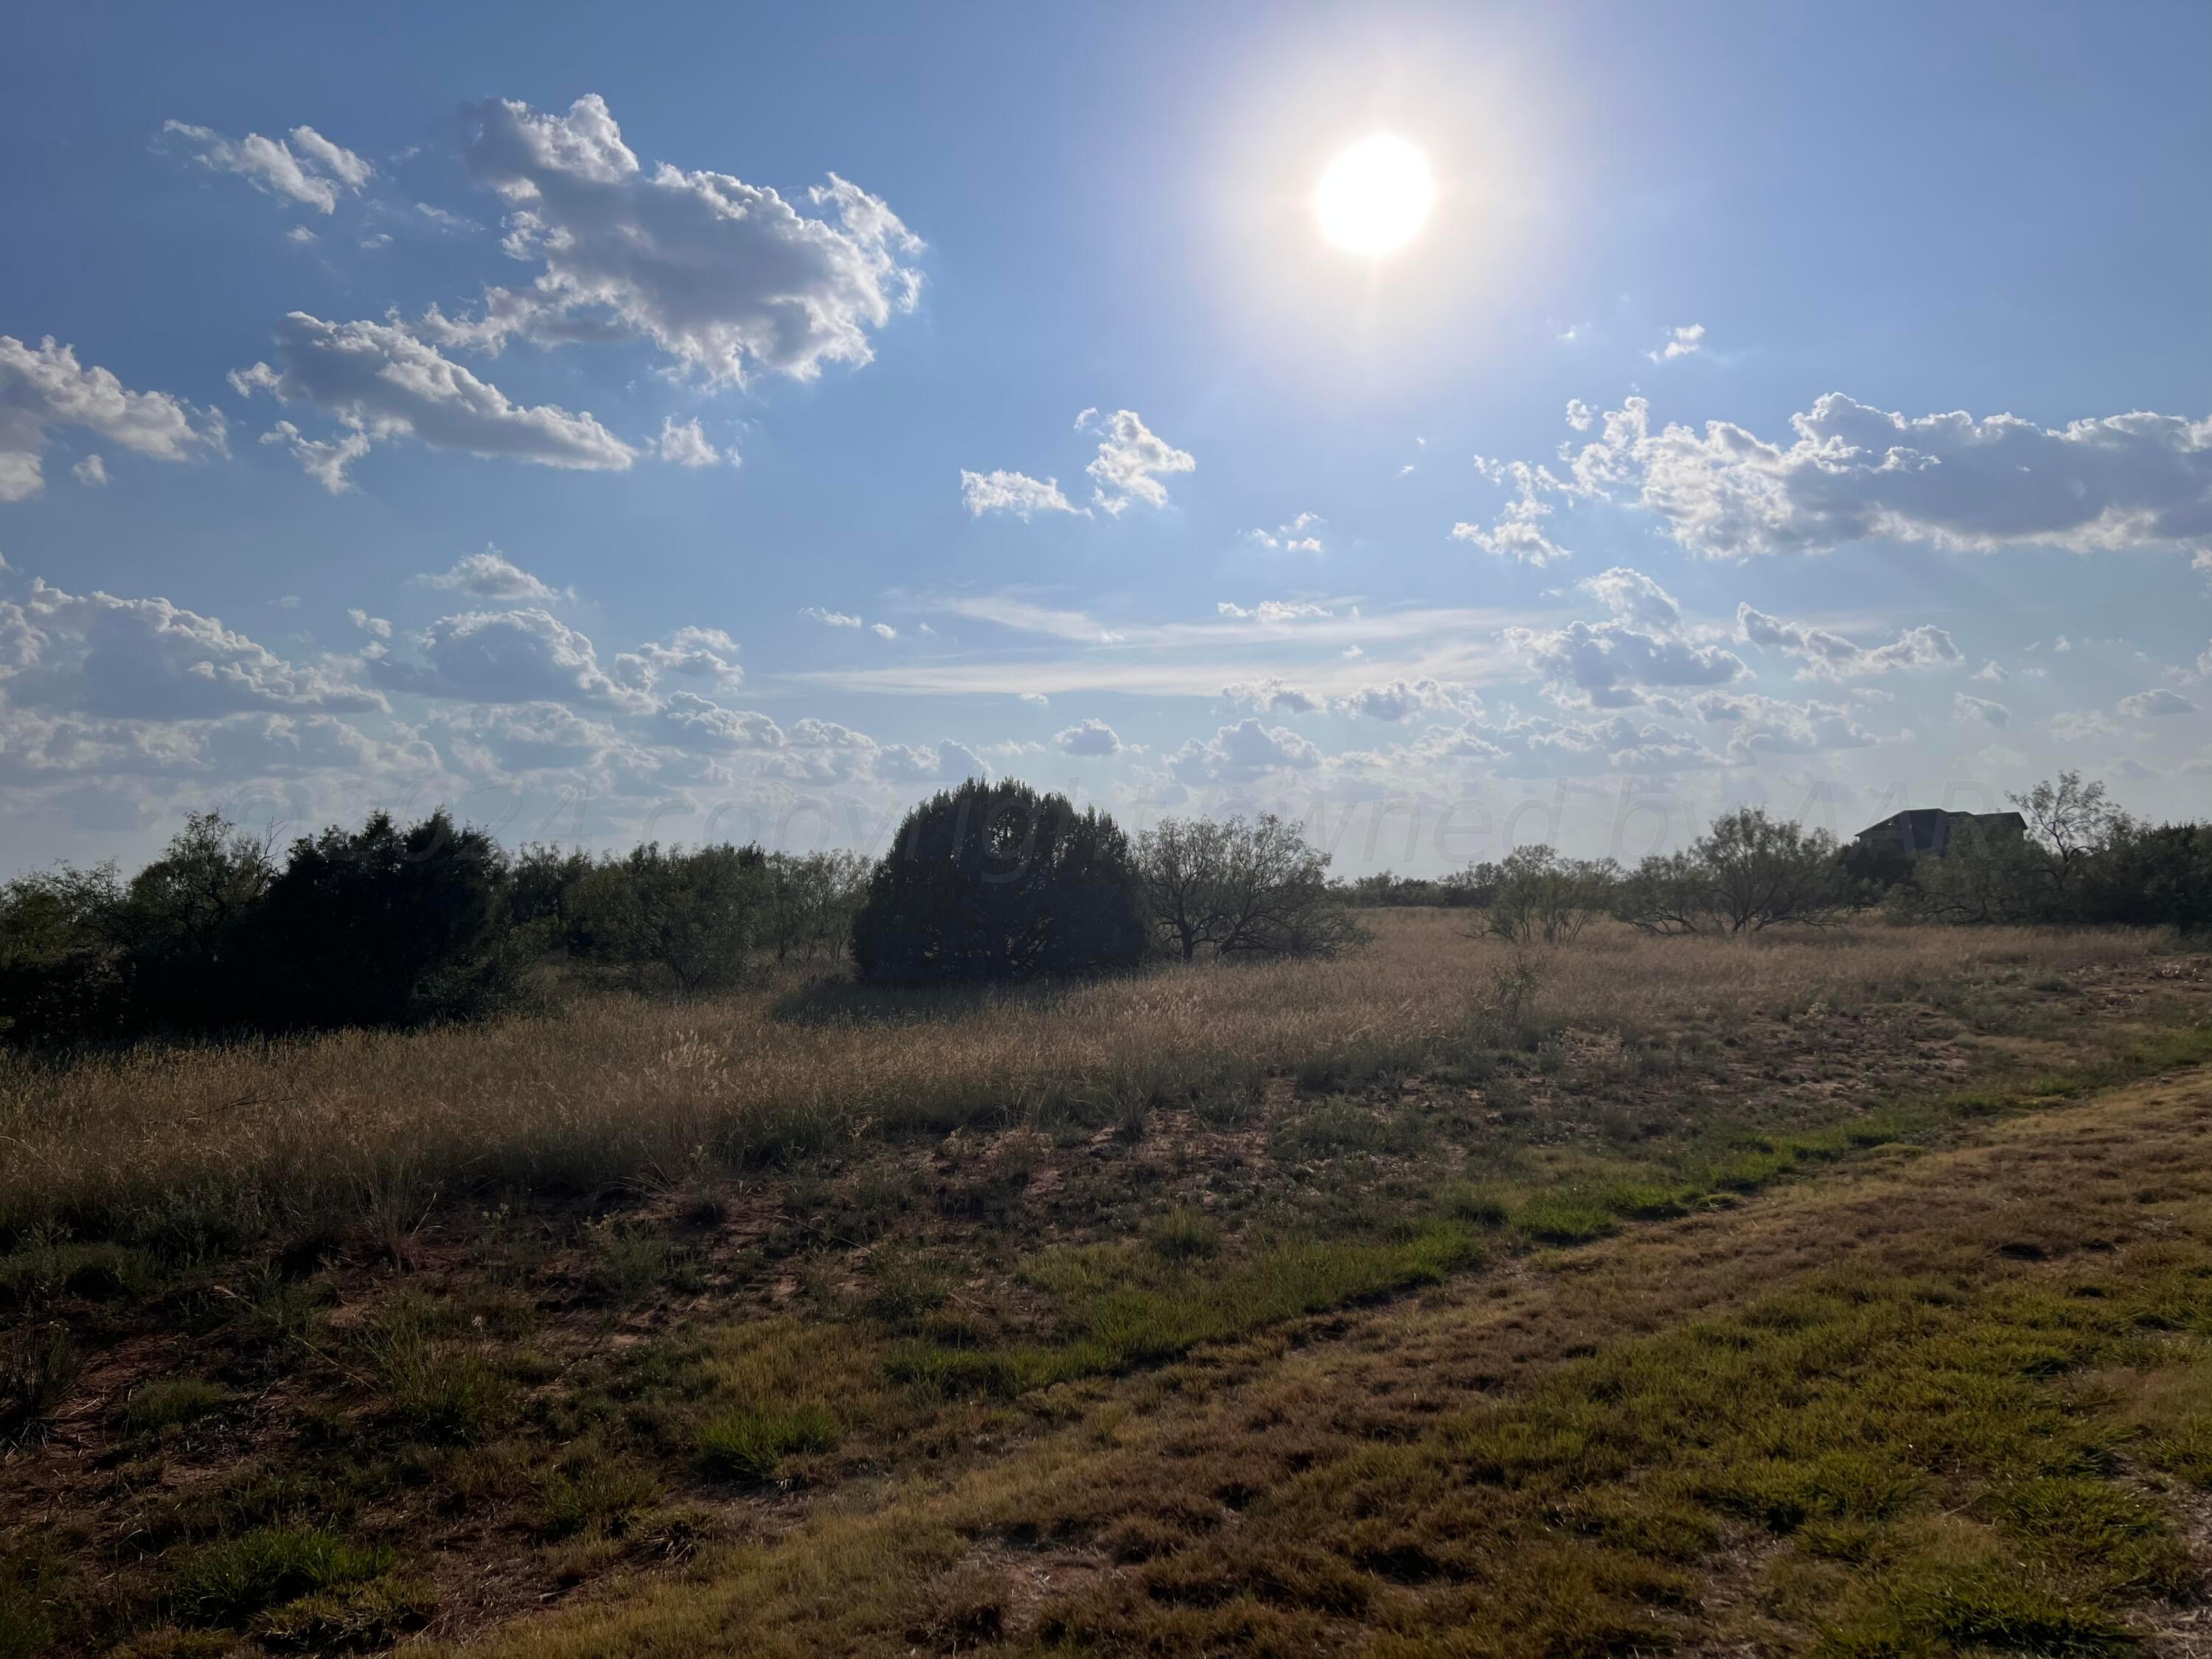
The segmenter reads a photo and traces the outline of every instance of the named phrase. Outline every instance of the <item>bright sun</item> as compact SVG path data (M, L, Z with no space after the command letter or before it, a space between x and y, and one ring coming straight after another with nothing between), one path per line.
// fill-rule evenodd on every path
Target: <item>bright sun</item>
M1358 255L1375 257L1393 252L1409 240L1425 220L1436 191L1427 160L1417 148L1394 136L1380 133L1347 149L1329 165L1320 181L1315 203L1324 234L1339 246Z

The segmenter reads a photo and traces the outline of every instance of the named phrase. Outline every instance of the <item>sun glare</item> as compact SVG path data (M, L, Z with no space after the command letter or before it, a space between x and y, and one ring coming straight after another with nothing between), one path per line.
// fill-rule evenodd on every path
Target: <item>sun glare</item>
M1336 158L1322 175L1315 201L1322 228L1329 240L1351 252L1371 258L1391 252L1407 242L1419 229L1432 204L1436 190L1427 160L1417 148L1395 136L1379 134L1352 146Z

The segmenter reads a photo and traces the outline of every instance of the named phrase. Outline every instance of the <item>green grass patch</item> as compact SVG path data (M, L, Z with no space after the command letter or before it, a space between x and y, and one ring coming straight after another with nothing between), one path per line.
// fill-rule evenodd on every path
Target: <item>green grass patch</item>
M1599 1205L1565 1194L1540 1194L1521 1206L1514 1218L1516 1225L1528 1239L1541 1244L1565 1245L1584 1243L1608 1235L1618 1229L1613 1215Z
M422 1325L401 1314L388 1316L368 1334L367 1348L384 1389L386 1419L404 1433L442 1443L475 1444L494 1435L514 1416L516 1388L493 1359L474 1345L430 1338Z
M659 1501L660 1484L648 1471L602 1456L581 1459L576 1468L548 1475L541 1485L539 1505L531 1521L532 1530L545 1539L560 1539L595 1529L622 1536L636 1518Z
M835 1449L842 1434L837 1419L826 1406L811 1402L781 1407L747 1407L732 1409L710 1420L699 1431L696 1448L702 1469L715 1477L758 1482L771 1480L785 1458L794 1454L825 1452Z
M146 1383L132 1393L125 1408L125 1425L135 1433L157 1433L167 1428L184 1426L219 1411L234 1398L229 1389L204 1379L173 1378Z
M1325 1158L1349 1152L1381 1152L1391 1147L1395 1139L1393 1125L1368 1108L1354 1104L1334 1103L1319 1108L1279 1127L1271 1139L1274 1156L1290 1162Z
M979 1392L1009 1397L1060 1382L1120 1372L1179 1358L1200 1343L1240 1337L1283 1321L1443 1279L1478 1262L1481 1249L1465 1228L1436 1224L1401 1240L1378 1242L1291 1240L1260 1247L1240 1257L1212 1263L1175 1264L1133 1246L1103 1246L1062 1253L1032 1271L1039 1285L1054 1293L1072 1336L1063 1342L973 1349L925 1341L902 1344L890 1360L891 1377L945 1395Z
M1444 1432L1445 1453L1468 1480L1510 1490L1518 1509L1606 1516L1605 1535L1646 1554L1681 1560L1679 1504L1753 1525L1785 1541L1769 1573L1786 1587L1798 1563L1829 1563L1809 1618L1826 1631L1822 1651L1843 1656L1972 1650L2094 1656L2126 1645L2120 1613L2132 1599L2183 1592L2195 1581L2188 1549L2154 1501L2118 1480L2114 1448L2130 1435L2112 1415L2086 1409L2065 1380L2082 1370L2166 1360L2139 1336L2145 1309L2191 1310L2190 1330L2212 1316L2212 1275L2171 1264L2124 1296L2093 1297L2030 1285L1964 1293L1949 1283L1838 1274L1667 1337L1631 1343L1564 1367L1528 1398L1469 1415ZM2196 1431L2194 1411L2133 1431L2133 1452L2155 1465ZM2201 1371L2212 1359L2195 1336L2188 1364Z
M1466 1225L1487 1230L1503 1229L1511 1219L1510 1205L1503 1196L1490 1188L1466 1182L1455 1182L1445 1187L1438 1195L1438 1206L1446 1216Z
M1218 1226L1200 1213L1181 1209L1158 1219L1147 1230L1146 1243L1162 1259L1176 1262L1210 1260L1221 1254L1224 1237Z
M389 1570L392 1559L388 1548L356 1545L326 1531L295 1527L265 1527L204 1547L185 1559L175 1577L173 1598L178 1614L191 1623L238 1625L261 1612L306 1595L374 1580Z
M619 1305L634 1303L662 1288L678 1294L696 1295L705 1287L704 1268L697 1252L661 1237L637 1236L611 1238L588 1273L586 1289L594 1299Z
M434 1592L428 1583L386 1575L362 1583L350 1583L306 1595L265 1612L252 1621L253 1632L265 1643L287 1650L326 1653L386 1647L398 1637L427 1623L437 1607Z
M1597 1205L1609 1214L1630 1220L1656 1220L1677 1218L1691 1212L1698 1195L1680 1187L1656 1182L1628 1181L1609 1185L1597 1194Z
M34 1241L0 1257L0 1307L35 1308L65 1294L96 1300L138 1296L146 1293L155 1276L151 1262L139 1252L110 1242Z

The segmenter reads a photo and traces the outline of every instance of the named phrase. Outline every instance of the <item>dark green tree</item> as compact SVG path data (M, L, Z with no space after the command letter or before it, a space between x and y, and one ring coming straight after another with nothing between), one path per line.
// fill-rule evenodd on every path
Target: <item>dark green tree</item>
M405 1025L480 1015L513 998L517 957L509 946L507 863L499 845L481 830L457 825L442 809L404 830L378 811L356 832L334 828L295 842L284 869L258 908L243 944L258 992L244 1006L244 1023L270 1028Z
M1012 780L994 784L971 780L917 806L905 819L889 856L877 866L854 928L853 951L859 971L868 980L891 981L1009 980L1115 970L1135 966L1146 954L1147 938L1142 896L1129 840L1109 816Z

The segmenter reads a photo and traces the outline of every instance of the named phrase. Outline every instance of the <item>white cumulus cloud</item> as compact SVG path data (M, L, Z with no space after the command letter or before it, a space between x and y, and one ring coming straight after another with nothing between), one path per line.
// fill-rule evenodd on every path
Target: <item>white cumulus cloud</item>
M1272 531L1256 528L1243 532L1243 538L1251 544L1270 551L1319 554L1324 551L1323 544L1316 532L1327 522L1317 514L1303 511Z
M1255 679L1229 684L1222 688L1222 696L1234 706L1249 707L1265 714L1293 714L1318 712L1325 706L1322 698L1275 675Z
M11 336L0 335L0 502L21 501L38 494L43 489L41 459L53 428L76 428L137 454L170 462L225 450L224 426L220 414L196 410L167 393L130 391L110 370L82 366L72 348L46 337L35 348ZM105 464L93 456L94 473L77 473L83 482L105 481Z
M1276 769L1307 770L1319 764L1322 754L1316 746L1290 727L1265 727L1257 717L1250 717L1235 725L1219 727L1212 740L1190 739L1168 757L1169 771L1176 781L1188 785L1248 783Z
M490 100L468 106L465 160L472 177L508 204L504 247L511 257L541 267L528 288L490 289L480 319L448 319L434 312L423 320L428 338L496 350L511 335L552 344L582 337L641 337L707 381L737 386L761 368L810 380L826 362L864 365L873 356L870 334L917 303L921 274L904 261L923 247L883 201L834 174L796 200L724 173L641 165L602 97L587 94L562 113L539 112L515 100Z
M1094 502L1109 515L1120 516L1133 501L1162 508L1169 501L1163 477L1195 470L1194 457L1156 436L1134 411L1124 409L1103 416L1097 410L1086 410L1078 416L1077 428L1101 434L1097 454L1085 470L1094 482Z
M720 465L725 458L707 438L697 417L679 424L671 416L665 416L658 442L658 455L662 461L690 468L711 467ZM731 465L738 464L738 453L732 448L726 456Z
M1027 521L1041 512L1076 512L1052 477L1040 480L1016 471L1000 470L983 474L963 470L960 474L963 503L973 517L995 512L1009 513Z
M2118 705L2124 714L2136 719L2169 717L2197 713L2197 705L2188 698L2166 688L2156 688L2122 698Z
M1674 360L1700 352L1706 329L1700 323L1671 328L1661 345L1646 354L1651 362L1659 362Z
M1738 606L1738 634L1742 641L1802 659L1799 678L1837 680L1890 672L1956 665L1963 655L1946 630L1928 624L1905 628L1896 640L1878 647L1863 647L1836 633L1770 616L1744 603Z
M1646 574L1617 566L1583 584L1614 614L1609 621L1590 623L1578 620L1554 631L1510 627L1504 639L1534 666L1554 699L1566 707L1620 708L1651 702L1651 688L1711 687L1726 684L1749 673L1744 662L1724 647L1688 638L1674 598Z
M1726 731L1729 757L1742 763L1763 755L1804 754L1870 746L1880 740L1863 726L1850 707L1814 699L1800 703L1752 694L1709 692L1692 700L1699 718Z
M667 677L680 676L708 680L720 686L732 686L743 681L744 671L735 659L739 648L736 641L724 629L686 624L661 641L643 644L635 652L617 654L615 676L626 684L649 690Z
M451 568L442 573L420 574L411 579L415 584L439 590L463 592L477 598L521 603L546 604L574 598L574 589L556 589L513 562L496 546L487 546L483 550L460 557Z
M335 416L346 430L334 453L288 428L279 428L308 468L334 493L349 486L344 468L377 441L409 435L435 447L576 470L627 470L637 453L586 412L574 414L553 405L522 406L399 325L359 321L333 324L296 311L278 324L276 365L262 362L228 377L240 396L267 390L286 404L306 403Z
M130 720L168 721L217 718L254 711L307 712L382 711L387 705L381 696L346 679L337 667L289 662L216 619L177 607L166 599L130 599L99 592L75 596L36 578L21 601L0 601L0 690L11 708Z
M1390 722L1401 722L1422 714L1472 714L1480 710L1480 701L1461 687L1424 677L1410 681L1400 679L1363 686L1352 693L1332 699L1330 707L1337 713Z
M2003 413L1980 419L1961 411L1908 418L1830 392L1792 420L1795 440L1776 444L1725 421L1651 430L1648 401L1636 397L1605 416L1603 433L1573 459L1574 488L1591 495L1632 491L1638 504L1662 518L1680 545L1708 557L1732 558L1788 550L1820 551L1848 543L1879 539L1977 551L2035 544L2087 553L2141 546L2179 546L2212 554L2212 420L2140 411L2083 420L2054 429Z
M333 465L319 467L328 453L288 427L279 428L296 449L315 449L300 458L333 492L346 488L345 466L368 452L369 442L409 435L439 449L537 462L542 467L580 467L595 471L623 471L638 454L587 414L570 414L555 404L520 404L394 323L327 323L305 312L293 312L276 325L276 368L263 362L230 373L230 384L240 397L270 391L283 403L313 404L345 426Z
M621 684L601 666L592 641L543 610L533 608L453 615L438 619L415 639L416 658L374 657L366 665L371 678L390 690L498 703L550 702L584 704L644 713L653 706L648 693Z
M1540 567L1571 556L1552 539L1543 524L1555 511L1550 502L1540 498L1539 489L1559 491L1564 486L1545 469L1518 461L1500 462L1477 456L1476 467L1494 482L1510 483L1516 492L1488 529L1471 521L1455 522L1449 533L1452 539L1468 542L1496 556Z
M374 170L366 160L304 125L292 130L288 139L269 139L253 132L234 140L208 128L171 118L163 124L160 142L210 171L239 175L265 193L307 205L327 216L334 210L340 191L358 194Z
M1088 718L1056 733L1054 741L1062 751L1073 756L1089 757L1110 757L1121 751L1124 745L1115 730L1104 722L1095 718Z
M678 690L670 695L654 716L663 739L686 748L740 750L775 750L785 747L787 738L769 716L755 711L730 709L691 692Z

